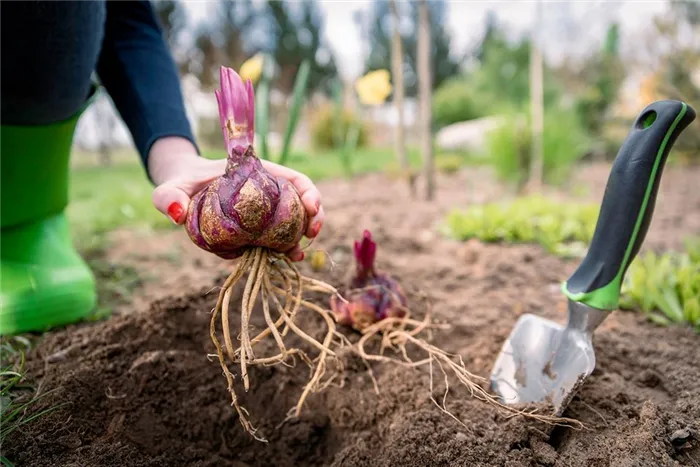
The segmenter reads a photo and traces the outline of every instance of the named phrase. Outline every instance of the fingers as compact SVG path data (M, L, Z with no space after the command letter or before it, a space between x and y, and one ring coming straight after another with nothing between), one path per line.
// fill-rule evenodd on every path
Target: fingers
M190 200L190 197L180 188L174 183L167 182L154 189L152 196L152 200L155 207L162 213L171 219L172 222L179 225L184 223Z
M310 216L316 216L319 212L321 208L321 196L320 192L307 176L299 174L300 176L292 182L300 193L301 199L306 209Z
M173 177L155 188L152 195L152 200L156 209L168 217L176 224L181 225L185 220L191 197L214 179L224 173L226 160L208 160L199 157L189 160L189 165L183 164L178 165L178 172L172 173Z
M308 224L307 230L305 234L309 239L315 238L319 233L323 225L325 218L325 214L323 206L320 207L316 215L312 218Z
M263 161L264 168L275 176L287 179L292 183L300 195L306 210L311 217L317 216L321 207L321 193L309 177L301 173L283 166L267 161Z
M300 244L297 244L294 248L286 253L290 260L294 262L298 262L303 260L305 256L304 252L301 249L301 248Z

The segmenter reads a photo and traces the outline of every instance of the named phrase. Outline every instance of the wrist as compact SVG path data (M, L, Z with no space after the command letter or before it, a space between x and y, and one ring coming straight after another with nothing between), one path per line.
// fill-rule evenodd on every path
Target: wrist
M193 143L184 137L174 136L165 136L157 139L153 144L150 149L148 157L148 170L151 178L156 186L161 184L182 172L180 169L182 165L190 163L194 160L200 158L197 149Z

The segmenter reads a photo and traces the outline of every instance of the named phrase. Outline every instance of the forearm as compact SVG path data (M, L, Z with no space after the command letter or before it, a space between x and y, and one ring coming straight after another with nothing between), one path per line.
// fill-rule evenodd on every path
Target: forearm
M108 1L107 6L107 17L104 42L97 68L98 74L129 130L150 179L155 183L149 161L154 143L161 138L172 137L168 141L187 140L196 153L196 141L186 114L177 68L165 42L150 3L146 1ZM184 143L180 141L177 147L184 148Z
M188 165L190 161L186 159L198 158L198 154L196 146L189 140L178 136L169 136L160 138L152 144L148 155L147 170L152 181L155 185L159 185L164 182L182 176L182 165Z

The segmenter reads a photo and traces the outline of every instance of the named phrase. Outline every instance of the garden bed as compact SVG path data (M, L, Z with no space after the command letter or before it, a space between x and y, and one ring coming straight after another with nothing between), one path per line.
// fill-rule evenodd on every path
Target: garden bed
M381 393L376 394L365 364L351 353L340 355L345 366L344 388L332 387L309 398L301 417L282 423L308 378L307 370L280 366L251 370L251 392L240 401L269 443L259 443L242 429L234 413L218 361L206 359L214 349L209 337L209 318L217 293L210 290L222 281L229 265L185 247L179 267L154 257L144 260L149 243L124 233L111 254L125 259L124 251L141 253L130 260L161 272L169 280L146 287L141 299L106 321L80 325L46 335L28 358L29 377L41 383L41 390L60 389L39 402L39 406L70 403L13 433L2 451L18 465L143 466L540 466L700 466L700 336L687 328L654 326L641 314L615 311L594 335L598 366L563 415L583 421L586 429L556 428L520 417L508 418L492 407L470 397L465 388L452 385L446 406L464 425L443 414L430 399L429 374L385 364L372 365ZM414 304L417 292L430 293L435 319L451 323L451 331L435 331L433 338L441 348L461 354L468 369L486 378L497 353L519 315L530 311L563 323L565 317L559 284L578 264L554 257L536 246L466 244L440 239L430 228L450 207L496 199L502 195L481 173L464 173L442 180L437 202L405 204L401 185L371 176L351 182L330 182L322 187L329 221L315 246L329 252L336 267L315 274L306 262L302 272L340 286L351 263L350 246L365 227L371 229L379 246L378 265L401 280ZM655 217L647 239L649 247L674 245L700 218L700 195L696 189L698 171L668 170L662 183ZM184 232L157 238L158 244L184 245ZM322 332L319 318L303 313L305 329ZM592 199L600 199L600 184L590 183ZM443 390L438 384L431 395L440 400ZM416 305L414 313L422 317L426 310ZM604 181L608 171L598 170Z

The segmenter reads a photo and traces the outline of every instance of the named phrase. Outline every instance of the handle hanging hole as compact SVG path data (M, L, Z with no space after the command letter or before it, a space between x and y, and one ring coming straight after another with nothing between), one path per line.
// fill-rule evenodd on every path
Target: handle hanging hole
M636 127L639 129L646 129L650 127L655 121L657 117L657 113L653 110L650 110L642 115L637 122Z

